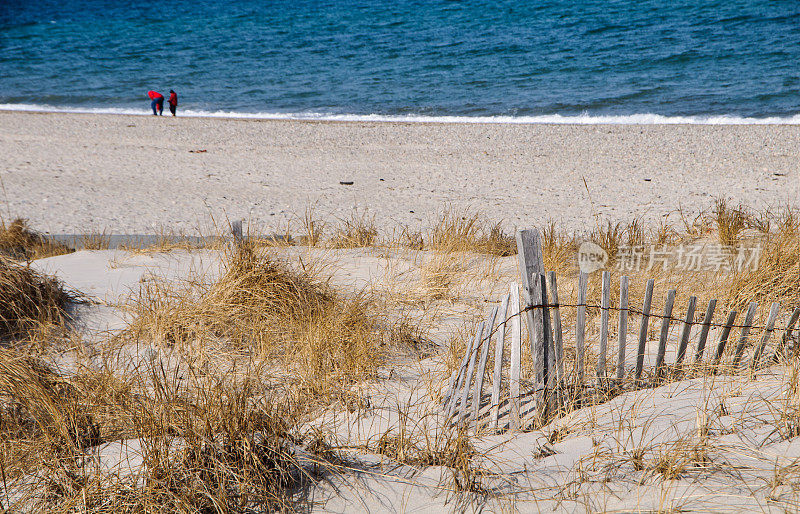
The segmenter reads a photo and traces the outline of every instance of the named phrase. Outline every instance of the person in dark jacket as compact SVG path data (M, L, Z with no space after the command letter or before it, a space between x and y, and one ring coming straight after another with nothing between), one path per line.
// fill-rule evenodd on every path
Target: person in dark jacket
M162 115L163 111L164 96L159 93L152 90L148 91L148 95L151 100L151 107L153 111L153 115Z
M176 116L176 111L178 103L178 99L177 94L174 90L170 90L170 94L168 102L169 104L169 109L172 115L172 116Z

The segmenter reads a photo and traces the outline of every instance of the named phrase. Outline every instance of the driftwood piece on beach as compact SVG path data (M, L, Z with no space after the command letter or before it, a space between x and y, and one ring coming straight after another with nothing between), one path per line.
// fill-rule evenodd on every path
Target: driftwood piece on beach
M576 327L576 359L575 368L576 386L579 387L583 385L584 371L585 339L586 310L586 306L588 279L588 273L580 272L579 276L577 298Z
M600 339L598 359L596 367L597 378L601 380L606 376L606 366L609 326L610 289L611 287L610 272L604 271L602 275L601 317Z
M502 377L502 367L504 356L505 337L508 318L508 308L511 295L507 294L503 299L498 313L499 319L498 332L495 345L494 364L493 378L491 398L491 417L490 430L497 430L499 418L499 412L500 396Z
M653 293L654 283L654 279L649 279L646 284L646 288L643 303L639 334L637 354L637 359L635 375L635 379L639 381L642 375L646 345L648 336L648 325Z
M534 381L534 399L539 417L543 414L542 410L545 406L546 385L548 370L548 347L547 343L544 316L544 306L547 302L543 289L544 270L540 234L536 229L518 231L516 236L523 297L533 365Z
M760 358L765 348L774 329L775 324L780 308L780 303L774 302L771 306L765 328L759 344L754 352L751 365L754 370L757 366Z
M510 428L515 429L520 428L521 417L520 404L520 379L522 338L521 333L521 324L519 287L516 283L512 284L511 293L510 308L513 315L511 322L511 351L510 374L509 389L510 387L510 405L511 411Z
M629 277L626 275L621 277L620 282L619 326L618 331L618 350L616 372L616 379L620 382L624 379L626 342L627 332L628 310L628 299Z
M701 361L703 356L713 317L717 301L716 299L710 300L704 316L701 330L698 341L694 362L697 363Z
M728 315L726 322L721 333L717 348L712 364L713 366L717 366L721 360L733 325L737 314L737 310L731 310Z
M676 366L680 366L684 358L690 337L692 327L694 323L694 316L696 308L697 298L696 296L691 296L688 303L686 315L683 323L683 327L680 338L675 364Z
M739 340L736 347L732 365L734 367L738 367L741 361L745 349L748 343L749 333L754 321L758 305L758 302L751 302L749 305L745 320L741 330Z
M496 305L492 310L486 323L482 334L481 347L481 354L475 380L475 387L473 392L472 409L476 433L478 429L479 412L485 375L491 341L497 317L498 309Z
M659 340L659 344L657 352L655 367L656 374L658 374L663 366L671 319L676 293L676 289L670 289L668 292L667 299L664 308L662 319L662 325Z

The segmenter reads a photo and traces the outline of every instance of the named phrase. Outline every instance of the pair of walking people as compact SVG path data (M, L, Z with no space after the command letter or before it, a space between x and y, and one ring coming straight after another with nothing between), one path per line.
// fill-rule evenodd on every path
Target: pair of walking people
M148 91L148 95L151 100L151 107L153 111L153 115L162 115L163 113L164 96L156 91L152 90ZM170 94L168 102L169 106L169 109L173 116L176 116L176 112L178 103L178 98L176 93L174 90L170 90Z

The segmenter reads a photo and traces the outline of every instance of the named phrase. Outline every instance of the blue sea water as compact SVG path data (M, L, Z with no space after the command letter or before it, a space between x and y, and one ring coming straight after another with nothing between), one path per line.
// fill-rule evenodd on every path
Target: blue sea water
M542 121L739 122L800 122L800 2L793 0L608 0L527 2L504 0L237 1L185 0L0 0L0 108L147 113L147 90L179 91L182 113L290 118Z

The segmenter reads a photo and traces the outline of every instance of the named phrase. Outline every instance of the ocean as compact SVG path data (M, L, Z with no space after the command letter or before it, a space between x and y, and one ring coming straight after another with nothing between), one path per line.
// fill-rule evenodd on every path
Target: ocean
M0 2L0 109L9 109L148 114L150 88L166 94L173 88L180 96L179 114L268 118L530 122L637 123L800 123L800 3L795 0L545 1L314 1L106 0L18 0Z

